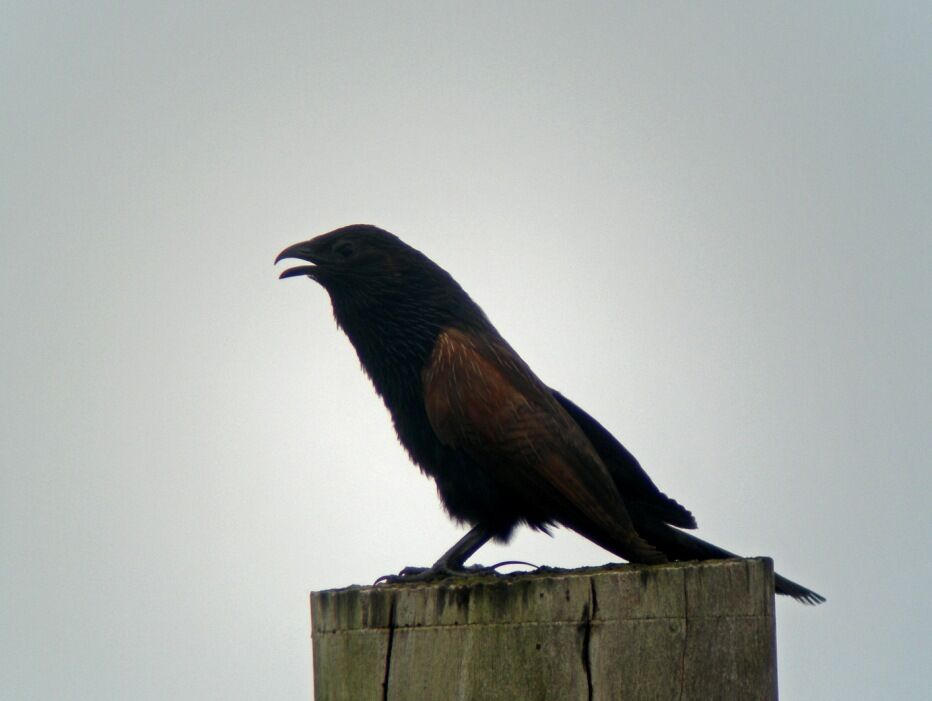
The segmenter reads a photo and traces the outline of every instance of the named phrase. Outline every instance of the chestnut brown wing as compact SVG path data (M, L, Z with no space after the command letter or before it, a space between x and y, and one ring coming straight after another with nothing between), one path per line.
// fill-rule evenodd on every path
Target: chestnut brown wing
M667 559L638 535L616 487L603 463L585 435L516 353L501 340L473 336L461 330L448 327L440 335L422 375L426 413L436 436L447 446L463 451L500 486L531 520L560 522L621 556L637 562L663 562Z

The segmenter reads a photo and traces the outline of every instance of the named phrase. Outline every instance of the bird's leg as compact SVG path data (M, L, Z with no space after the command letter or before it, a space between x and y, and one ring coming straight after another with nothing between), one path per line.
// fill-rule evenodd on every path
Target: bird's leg
M435 562L431 569L441 569L455 571L460 571L464 569L464 563L468 559L492 537L482 525L477 525L470 530Z
M465 567L464 563L470 557L491 538L492 534L481 525L476 525L449 549L429 568L419 567L405 567L398 575L386 575L376 580L376 584L383 582L393 583L434 580L454 576L461 576L470 574L495 572L494 568L488 568L479 566Z

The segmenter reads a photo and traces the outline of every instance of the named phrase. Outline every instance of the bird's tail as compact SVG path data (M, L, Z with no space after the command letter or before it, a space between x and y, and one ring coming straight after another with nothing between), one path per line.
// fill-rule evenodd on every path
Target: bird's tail
M636 523L637 531L649 542L666 555L671 560L699 560L735 558L739 556L694 536L662 523L656 522L652 524ZM805 604L815 605L824 602L825 598L817 593L780 575L774 573L775 593L789 596Z

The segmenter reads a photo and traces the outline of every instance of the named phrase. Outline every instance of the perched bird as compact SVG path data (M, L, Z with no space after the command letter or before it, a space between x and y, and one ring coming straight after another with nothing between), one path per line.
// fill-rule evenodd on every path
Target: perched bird
M392 234L371 225L350 225L284 249L275 260L298 259L311 264L285 269L280 278L306 276L318 282L329 293L336 322L348 336L365 371L390 412L400 442L420 469L435 480L444 508L453 519L473 527L430 568L405 568L402 579L428 578L468 572L464 562L490 539L506 541L519 524L543 531L563 524L621 558L638 563L729 558L735 555L680 530L697 527L691 512L659 490L638 462L607 429L577 405L542 382L498 332L480 308L445 270ZM824 601L821 595L776 574L775 591L812 605Z

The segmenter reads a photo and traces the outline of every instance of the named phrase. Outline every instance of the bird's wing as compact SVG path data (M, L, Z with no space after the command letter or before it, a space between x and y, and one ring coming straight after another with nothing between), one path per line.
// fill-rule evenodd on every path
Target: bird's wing
M516 500L530 519L558 520L627 559L642 562L663 562L665 558L637 534L612 478L583 432L518 356L504 341L448 327L440 335L422 375L426 414L440 442L465 452Z
M696 521L692 513L676 501L659 490L634 456L606 429L594 418L559 392L551 389L552 395L582 430L599 455L609 472L623 498L630 508L637 508L647 512L650 516L661 519L667 523L683 528L696 528Z

